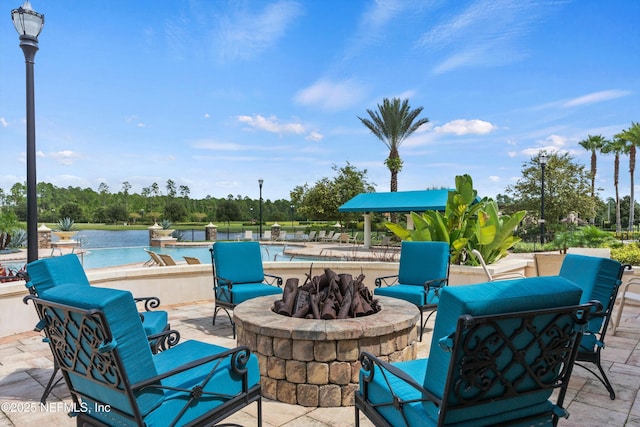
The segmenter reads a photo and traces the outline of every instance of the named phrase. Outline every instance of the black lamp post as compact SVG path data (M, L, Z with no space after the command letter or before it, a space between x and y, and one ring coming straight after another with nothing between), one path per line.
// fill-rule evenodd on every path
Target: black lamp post
M11 11L13 23L19 35L20 45L24 54L26 66L26 131L27 193L27 263L38 259L37 210L37 199L35 123L34 88L34 61L35 55L38 50L38 37L44 25L44 15L34 11L28 0L20 7Z
M545 179L545 168L548 159L545 153L539 156L539 163L541 167L541 204L540 227L540 232L541 244L545 244L545 227L544 206L544 195L545 189L544 185Z
M264 180L261 177L258 181L259 185L259 238L262 239L262 192L262 188Z

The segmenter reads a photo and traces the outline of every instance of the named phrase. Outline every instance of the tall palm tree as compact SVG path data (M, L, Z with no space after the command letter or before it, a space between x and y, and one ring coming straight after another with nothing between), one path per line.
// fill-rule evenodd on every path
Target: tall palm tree
M579 142L579 145L586 150L591 152L591 168L590 172L591 180L591 196L594 201L594 208L592 212L591 222L594 223L595 221L595 180L597 169L597 152L603 147L607 140L601 135L588 135L587 138Z
M421 126L429 121L428 118L418 118L424 107L419 107L412 110L407 99L401 100L398 98L389 99L385 98L382 103L377 106L377 111L367 109L370 119L358 117L363 124L379 139L389 148L389 155L385 162L385 164L391 173L390 192L397 192L397 177L398 173L402 168L403 162L400 157L399 152L399 147L403 141Z
M629 225L629 231L633 230L635 205L634 192L634 173L635 169L636 147L640 145L640 124L633 121L630 128L622 131L614 137L619 138L626 142L626 147L625 151L629 154L630 189L630 202Z
M620 200L619 193L619 176L620 158L620 154L625 152L626 141L616 136L613 140L608 140L602 148L602 153L607 154L614 153L614 177L615 195L616 217L616 232L621 232Z

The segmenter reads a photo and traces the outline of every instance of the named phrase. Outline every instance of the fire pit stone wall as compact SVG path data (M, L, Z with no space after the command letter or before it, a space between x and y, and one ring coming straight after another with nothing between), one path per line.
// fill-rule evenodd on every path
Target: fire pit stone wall
M361 351L366 351L390 361L412 360L416 358L419 314L414 305L401 300L383 297L379 298L382 310L372 315L357 318L326 320L302 319L287 317L274 313L271 309L276 296L268 296L250 300L235 308L234 315L237 331L238 345L247 345L259 360L263 397L291 404L313 407L353 406L354 394L358 388L360 365L358 358Z

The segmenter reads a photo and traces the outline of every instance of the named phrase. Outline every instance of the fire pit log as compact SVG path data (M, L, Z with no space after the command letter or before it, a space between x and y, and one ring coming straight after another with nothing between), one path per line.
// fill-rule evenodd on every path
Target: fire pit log
M298 278L291 278L286 281L282 299L275 302L271 310L277 313L289 317L319 319L341 319L365 316L378 312L381 308L377 300L373 298L372 294L363 283L365 276L361 274L355 279L349 274L338 274L326 268L324 274L312 277L309 273L303 286L298 286Z

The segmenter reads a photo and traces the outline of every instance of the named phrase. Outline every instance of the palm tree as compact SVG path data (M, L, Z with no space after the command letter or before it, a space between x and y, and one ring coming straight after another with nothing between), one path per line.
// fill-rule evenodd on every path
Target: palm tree
M635 169L636 147L640 145L640 123L632 122L631 128L629 128L614 136L625 141L626 145L625 151L629 154L630 189L630 202L629 225L629 231L633 230L635 205L634 196L634 173Z
M591 168L590 172L591 180L591 196L595 203L595 181L597 169L597 152L603 147L607 140L601 135L588 135L587 138L579 142L579 145L587 151L591 151ZM592 213L591 223L595 223L595 204Z
M605 144L602 148L602 153L607 154L614 153L614 179L615 193L616 215L616 232L621 232L620 202L619 193L619 176L620 154L625 152L626 142L622 139L616 136L613 140L607 140Z
M399 153L399 147L403 141L421 126L429 121L428 118L418 118L424 107L419 107L412 110L407 99L401 100L398 98L389 99L385 98L382 103L377 105L378 111L367 109L369 115L371 120L357 116L363 124L379 139L389 148L389 155L385 162L385 164L391 173L390 192L397 192L397 174L402 168L403 161L401 159Z

